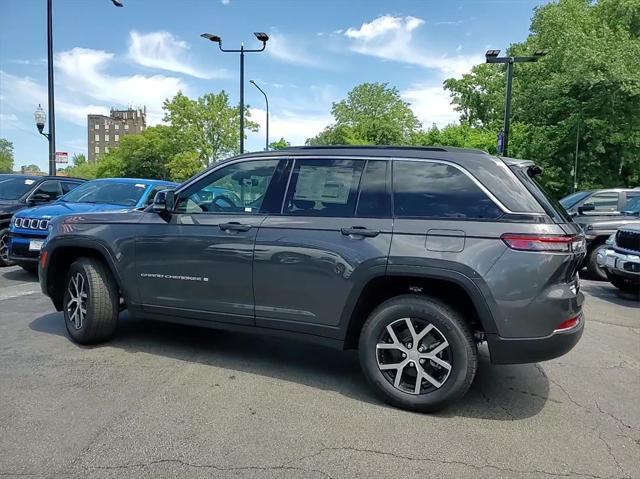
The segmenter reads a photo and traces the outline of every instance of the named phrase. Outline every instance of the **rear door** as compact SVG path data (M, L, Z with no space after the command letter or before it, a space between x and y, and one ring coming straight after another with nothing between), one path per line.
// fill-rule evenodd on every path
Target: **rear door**
M254 265L254 290L256 305L256 325L301 331L337 338L342 314L351 297L351 293L375 274L384 274L391 238L392 226L388 172L388 161L372 159L316 159L298 158L292 167L287 191L281 213L277 215L271 215L261 224L256 241Z

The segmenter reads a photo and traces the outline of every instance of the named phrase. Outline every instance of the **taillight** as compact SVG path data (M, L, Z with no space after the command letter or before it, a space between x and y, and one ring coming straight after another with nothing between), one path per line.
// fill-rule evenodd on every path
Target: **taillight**
M556 329L554 329L554 333L566 331L572 329L578 325L580 318L580 316L578 315L567 320L558 325Z
M44 269L46 265L48 257L48 251L45 250L40 256L40 263L41 269Z
M516 250L523 251L554 252L560 252L564 253L579 252L584 250L584 240L582 236L548 235L522 234L514 234L508 233L502 235L501 238L509 248Z

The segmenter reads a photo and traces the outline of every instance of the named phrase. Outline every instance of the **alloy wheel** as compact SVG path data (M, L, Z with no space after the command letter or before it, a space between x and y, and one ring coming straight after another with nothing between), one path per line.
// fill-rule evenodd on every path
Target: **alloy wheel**
M69 300L66 307L67 314L69 321L76 330L80 330L85 320L87 312L86 308L87 298L86 282L84 277L81 273L77 272L71 278L68 285Z
M0 235L0 260L1 260L6 263L8 262L9 247L8 240L8 234L4 234Z
M403 318L390 323L381 334L376 345L376 354L378 367L385 378L397 389L403 392L416 395L429 393L442 387L447 380L452 370L452 353L450 345L444 334L436 327L427 320L416 318Z

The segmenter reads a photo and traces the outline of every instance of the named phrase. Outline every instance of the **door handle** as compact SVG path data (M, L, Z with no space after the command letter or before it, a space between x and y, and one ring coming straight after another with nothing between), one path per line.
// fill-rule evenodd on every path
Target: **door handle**
M371 237L375 237L379 235L381 231L377 230L369 229L365 227L357 226L349 228L341 228L341 233L346 236L354 236Z
M227 223L223 223L219 224L219 228L224 231L234 231L245 232L251 229L253 227L250 225L246 224L242 224L238 222L229 222Z

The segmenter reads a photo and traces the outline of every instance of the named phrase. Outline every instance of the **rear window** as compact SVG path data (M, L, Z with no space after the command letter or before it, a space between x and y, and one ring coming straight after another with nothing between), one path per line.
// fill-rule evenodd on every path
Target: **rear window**
M557 223L572 222L571 217L562 205L549 194L544 189L528 172L530 167L521 167L513 166L512 169L516 175L542 206L547 214L553 218Z

